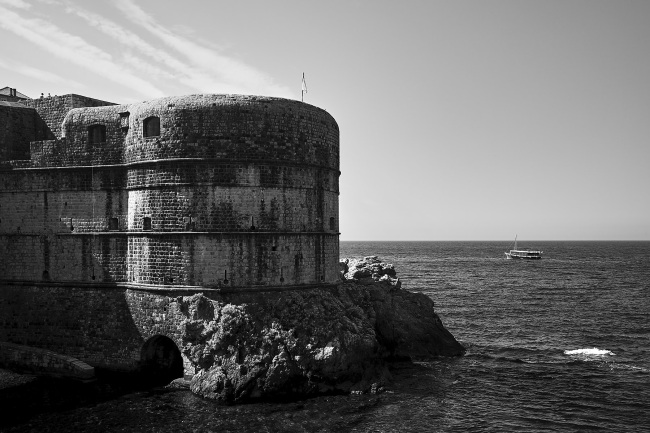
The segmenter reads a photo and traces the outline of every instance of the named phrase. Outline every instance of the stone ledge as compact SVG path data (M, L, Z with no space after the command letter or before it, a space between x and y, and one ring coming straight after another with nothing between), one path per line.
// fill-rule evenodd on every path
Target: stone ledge
M67 355L63 355L44 349L16 344L7 342L0 342L0 366L21 371L26 371L51 376L68 378L83 381L90 381L95 379L95 368L82 361Z
M0 236L33 236L37 237L46 235L57 236L165 236L172 235L176 236L183 235L197 235L230 236L253 235L292 236L312 235L335 236L339 236L341 232L310 232L266 231L233 231L225 232L221 231L217 232L207 231L155 231L112 231L94 232L90 231L86 232L54 233L46 233L42 232L36 233L23 232L9 233L0 233Z
M224 293L245 293L268 292L313 289L319 289L335 287L337 283L319 283L295 285L275 286L242 286L238 287L218 286L197 286L175 285L162 285L135 283L113 282L93 282L71 281L39 281L17 280L4 280L0 279L0 290L3 285L10 286L28 286L51 287L66 287L96 289L96 288L115 289L126 289L142 291L178 292L195 293L209 292Z
M224 165L240 164L247 165L266 165L321 169L335 172L341 174L339 169L325 165L309 163L300 163L288 160L270 160L254 158L249 159L207 158L193 158L180 158L158 159L143 160L112 164L80 165L40 166L8 167L4 167L7 171L18 170L27 170L31 171L46 170L70 170L77 169L94 170L122 168L130 169L139 166L145 166L153 164L168 163L184 163L199 162L207 164ZM26 165L27 161L31 164L32 160L17 160L17 165Z

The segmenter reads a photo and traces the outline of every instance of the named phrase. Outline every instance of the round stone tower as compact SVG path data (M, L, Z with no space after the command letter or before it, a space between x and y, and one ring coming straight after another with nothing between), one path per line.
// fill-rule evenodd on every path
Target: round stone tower
M338 227L339 131L335 120L324 110L296 101L268 97L233 95L194 95L179 97L170 97L128 105L71 110L63 125L68 143L114 143L118 137L122 148L119 166L124 167L125 189L116 200L127 202L115 213L115 206L96 206L113 214L105 216L115 237L126 236L125 282L149 285L200 286L243 288L262 286L300 286L336 283L338 276ZM114 257L100 259L114 263Z

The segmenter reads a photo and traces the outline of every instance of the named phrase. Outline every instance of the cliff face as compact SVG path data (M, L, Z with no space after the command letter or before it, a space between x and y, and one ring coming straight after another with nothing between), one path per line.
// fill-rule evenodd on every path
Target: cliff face
M366 284L355 281L346 281L332 288L266 293L243 293L223 295L221 300L210 299L200 294L183 298L179 306L186 318L182 325L183 353L200 369L191 381L191 389L197 394L226 403L241 402L257 398L297 397L329 392L361 392L378 388L388 379L387 362L390 358L426 359L431 357L461 355L465 350L444 327L434 311L433 302L427 296L398 289L388 281Z

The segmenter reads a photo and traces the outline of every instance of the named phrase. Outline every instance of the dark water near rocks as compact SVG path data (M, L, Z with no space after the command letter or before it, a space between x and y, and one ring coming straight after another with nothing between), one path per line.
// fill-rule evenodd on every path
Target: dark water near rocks
M544 260L527 262L503 259L508 242L341 242L341 257L375 255L394 264L405 288L432 296L445 326L469 349L465 357L393 366L394 382L384 394L374 395L321 397L293 403L267 403L225 407L197 397L187 391L151 390L128 393L102 400L87 400L57 408L54 401L46 412L26 416L20 423L3 428L8 431L165 431L299 432L550 431L650 431L650 242L535 242L545 253Z

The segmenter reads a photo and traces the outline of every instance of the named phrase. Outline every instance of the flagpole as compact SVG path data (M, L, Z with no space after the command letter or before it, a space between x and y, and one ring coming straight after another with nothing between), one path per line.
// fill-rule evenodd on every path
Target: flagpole
M304 84L305 80L304 73L303 71L301 86L301 102L304 102Z

